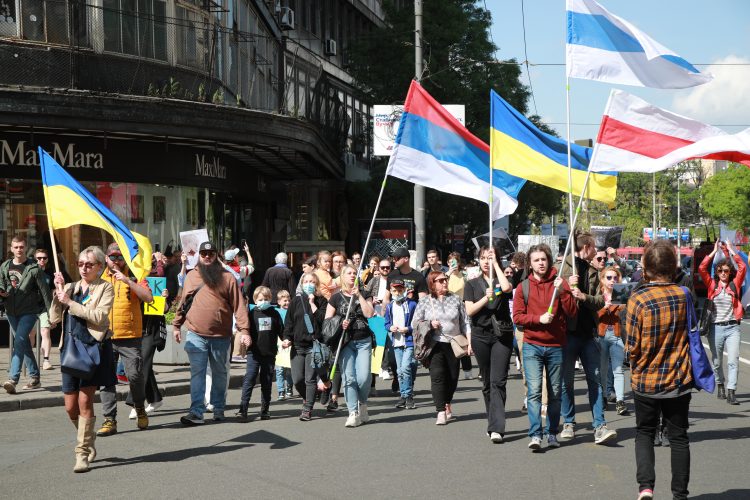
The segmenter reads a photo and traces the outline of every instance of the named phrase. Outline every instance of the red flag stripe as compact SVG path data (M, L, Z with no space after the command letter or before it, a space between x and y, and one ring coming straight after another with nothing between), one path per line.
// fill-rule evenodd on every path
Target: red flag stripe
M597 142L652 158L658 158L677 149L691 144L695 142L643 129L623 122L605 115Z

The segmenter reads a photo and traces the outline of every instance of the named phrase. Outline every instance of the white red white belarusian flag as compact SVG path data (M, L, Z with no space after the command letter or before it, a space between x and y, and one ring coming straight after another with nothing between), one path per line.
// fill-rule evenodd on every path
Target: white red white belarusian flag
M729 134L720 129L656 107L637 97L619 90L612 90L602 120L589 168L593 172L608 171L652 173L666 169L682 161L696 158L734 161L750 166L750 127L736 134Z

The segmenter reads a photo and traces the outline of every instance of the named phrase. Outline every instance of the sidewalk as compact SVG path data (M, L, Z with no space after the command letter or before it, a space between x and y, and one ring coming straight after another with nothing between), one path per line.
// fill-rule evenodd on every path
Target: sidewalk
M12 395L7 393L0 387L0 412L23 410L55 406L64 406L63 394L61 390L61 373L59 367L59 351L55 346L49 359L55 368L41 372L41 388L36 390L24 391L20 389L29 379L22 373L17 394ZM189 365L155 365L154 370L162 395L167 397L189 393L190 379ZM230 388L240 387L246 368L246 364L232 363L230 371ZM2 347L0 351L0 376L3 382L8 379L9 358L10 354L8 347ZM126 399L129 388L128 384L117 384L118 401ZM96 403L100 402L98 391L96 397Z

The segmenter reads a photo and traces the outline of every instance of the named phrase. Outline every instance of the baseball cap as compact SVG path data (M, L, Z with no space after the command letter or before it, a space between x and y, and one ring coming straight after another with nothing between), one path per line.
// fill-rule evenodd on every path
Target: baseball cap
M390 286L391 287L405 287L405 284L403 280L401 279L395 279L391 281Z
M409 251L405 248L398 248L400 249L396 249L393 253L392 256L397 259L406 257L410 257Z
M233 248L235 249L230 249L226 251L224 255L224 259L229 262L230 261L234 260L234 259L240 251L238 248Z
M216 253L217 249L213 243L207 241L200 244L199 248L199 252L206 251L210 251Z

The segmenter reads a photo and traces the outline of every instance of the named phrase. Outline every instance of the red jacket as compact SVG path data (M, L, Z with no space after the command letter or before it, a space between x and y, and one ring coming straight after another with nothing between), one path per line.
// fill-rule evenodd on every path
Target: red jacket
M513 320L515 324L524 327L524 342L549 347L563 347L566 343L566 331L567 317L576 315L578 310L577 300L571 295L571 290L567 282L563 280L563 290L558 296L552 311L554 315L552 322L548 324L540 324L540 316L547 311L554 292L554 280L557 274L556 270L553 268L548 277L541 281L537 280L532 273L529 277L529 287L528 306L524 301L522 283L518 285L514 295L513 310Z
M728 285L725 292L732 296L733 313L736 320L741 321L744 315L744 311L739 294L745 278L746 272L746 267L739 255L735 254L734 259L737 265L737 270L736 275L733 281L738 292L736 295ZM701 263L699 267L699 273L703 281L707 285L708 291L708 299L713 300L720 291L721 283L715 280L710 276L709 271L713 258L711 255L707 255Z

